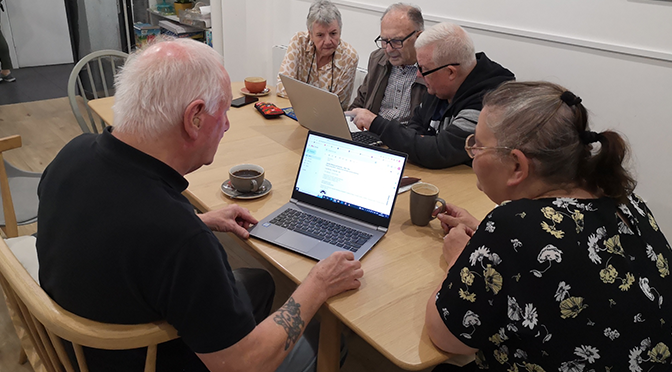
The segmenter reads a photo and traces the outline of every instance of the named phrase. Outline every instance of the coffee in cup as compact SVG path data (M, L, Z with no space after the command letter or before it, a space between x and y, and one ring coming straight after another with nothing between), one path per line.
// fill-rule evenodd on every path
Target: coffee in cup
M264 169L260 166L252 164L240 164L233 167L229 170L229 179L232 185L237 191L245 193L250 192L258 192L262 187L265 175Z
M261 77L248 77L244 79L245 88L251 93L256 94L260 93L264 91L266 87L266 79L265 79Z
M442 211L446 209L446 204L444 200L438 197L439 191L438 187L431 184L418 182L411 187L410 206L411 222L416 225L423 226L427 225L430 221L436 217L432 215L436 208ZM437 203L442 205L437 207Z

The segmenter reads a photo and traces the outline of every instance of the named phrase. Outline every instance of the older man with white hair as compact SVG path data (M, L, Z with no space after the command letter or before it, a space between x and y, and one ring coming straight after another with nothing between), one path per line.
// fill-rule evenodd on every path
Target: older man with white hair
M37 242L41 286L63 308L86 318L109 323L136 324L165 320L177 329L181 338L159 345L156 371L273 371L284 361L281 371L315 370L315 344L301 337L308 323L327 298L360 285L361 267L350 252L338 252L316 264L302 283L280 309L268 316L273 296L273 283L269 273L231 270L226 253L211 230L231 232L244 239L249 237L246 227L258 221L245 209L235 205L198 215L182 193L188 185L185 175L213 161L221 139L230 126L227 114L232 96L230 81L221 56L207 45L187 38L158 42L132 55L117 78L114 111L114 125L97 135L85 133L69 142L45 170L38 189L40 225ZM90 371L142 371L146 350L106 351L84 348Z
M482 52L475 54L473 42L464 29L452 23L440 23L428 29L419 36L415 44L418 69L417 74L424 78L428 93L414 112L413 117L407 126L395 120L387 120L364 109L352 109L353 120L358 127L378 134L383 142L390 148L408 153L410 161L427 168L444 168L460 164L470 164L471 160L464 149L464 140L474 131L482 105L482 97L486 92L499 86L502 82L515 79L514 74L497 63L492 61Z

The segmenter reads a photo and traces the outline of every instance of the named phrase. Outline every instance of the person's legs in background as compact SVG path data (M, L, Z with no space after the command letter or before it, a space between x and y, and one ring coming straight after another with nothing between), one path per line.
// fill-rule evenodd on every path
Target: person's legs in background
M12 67L12 63L10 58L9 47L0 29L0 64L2 68L0 72L0 81L13 82L16 80L11 74L10 68Z

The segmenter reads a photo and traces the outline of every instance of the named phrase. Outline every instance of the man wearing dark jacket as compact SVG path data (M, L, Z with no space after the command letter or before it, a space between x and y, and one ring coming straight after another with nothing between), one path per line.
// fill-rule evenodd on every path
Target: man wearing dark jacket
M473 133L482 107L482 97L486 92L495 88L503 82L516 79L514 74L497 63L492 61L483 53L475 54L472 40L462 27L449 23L440 23L422 33L416 42L416 53L418 64L418 75L424 78L428 92L420 106L415 109L412 120L406 125L402 125L396 120L388 120L361 109L354 109L351 113L354 117L353 121L361 130L368 130L379 135L384 144L393 149L406 152L410 161L424 167L437 169L462 164L470 164L471 160L464 149L464 143L467 136Z

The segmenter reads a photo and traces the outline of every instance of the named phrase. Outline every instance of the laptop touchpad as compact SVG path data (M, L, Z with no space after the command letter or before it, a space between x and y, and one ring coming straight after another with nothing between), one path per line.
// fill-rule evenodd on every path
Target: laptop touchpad
M306 253L316 246L320 242L316 240L297 233L288 231L275 240L277 243L283 246L292 247L292 249Z

